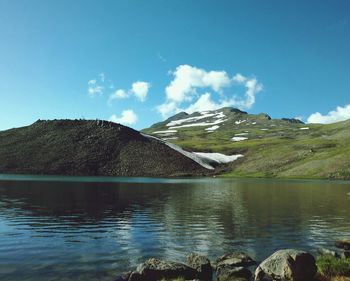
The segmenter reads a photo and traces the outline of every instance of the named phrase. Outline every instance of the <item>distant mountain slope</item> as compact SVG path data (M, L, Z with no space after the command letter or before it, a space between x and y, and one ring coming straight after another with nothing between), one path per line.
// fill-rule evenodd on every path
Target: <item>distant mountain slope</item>
M214 111L198 112L191 114L180 113L163 122L157 123L142 131L178 145L189 151L202 152L216 152L231 155L243 154L241 158L229 164L231 170L226 176L312 178L327 178L350 179L350 120L329 125L305 124L298 120L285 118L281 119L272 119L269 115L262 113L257 115L249 114L234 108L224 108Z
M0 173L43 174L68 175L93 175L116 176L171 176L204 175L211 171L202 167L196 162L173 149L159 140L145 136L136 131L124 126L110 122L104 121L66 120L57 120L53 121L38 121L29 126L0 132Z

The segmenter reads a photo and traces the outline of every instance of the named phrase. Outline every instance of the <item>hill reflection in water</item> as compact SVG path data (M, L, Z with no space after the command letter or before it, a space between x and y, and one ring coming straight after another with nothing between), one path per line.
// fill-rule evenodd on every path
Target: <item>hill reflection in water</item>
M332 246L335 239L350 236L350 199L347 194L350 190L350 183L312 181L246 180L207 179L195 180L134 180L109 183L38 181L0 181L0 280L59 280L64 278L75 280L94 278L101 280L111 280L118 274L133 267L149 256L182 261L188 252L194 251L207 255L212 258L233 250L244 250L259 261L275 250L288 247L312 250L319 246Z

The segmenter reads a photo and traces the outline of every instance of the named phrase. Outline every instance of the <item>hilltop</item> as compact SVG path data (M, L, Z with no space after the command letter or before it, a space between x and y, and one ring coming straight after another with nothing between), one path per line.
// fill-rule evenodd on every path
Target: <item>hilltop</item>
M223 108L218 110L192 113L188 114L184 112L179 113L142 131L144 132L180 146L186 150L195 152L220 153L227 155L243 155L235 161L229 163L229 171L224 173L223 176L246 177L323 178L350 179L350 120L328 125L314 124L305 124L299 120L286 118L280 119L274 119L265 113L255 115L233 108Z
M213 172L205 168L197 162L160 140L144 135L139 132L124 126L112 122L95 120L91 121L81 120L61 120L45 121L39 120L32 125L0 132L0 173L29 174L103 176L172 176L205 175Z

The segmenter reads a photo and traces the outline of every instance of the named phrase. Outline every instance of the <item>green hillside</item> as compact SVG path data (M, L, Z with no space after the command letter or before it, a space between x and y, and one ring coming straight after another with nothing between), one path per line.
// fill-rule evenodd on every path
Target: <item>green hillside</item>
M321 178L350 179L350 120L329 125L311 124L306 124L294 119L272 119L266 114L251 115L233 108L225 108L214 111L189 114L181 113L176 115L163 122L158 123L142 131L178 145L187 150L197 152L219 152L227 155L240 154L245 156L229 164L229 171L221 176L244 177L276 177L299 178Z

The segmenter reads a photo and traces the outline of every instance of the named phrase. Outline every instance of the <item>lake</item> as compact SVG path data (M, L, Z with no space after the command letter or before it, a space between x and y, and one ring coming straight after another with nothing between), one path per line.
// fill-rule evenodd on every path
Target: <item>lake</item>
M0 175L0 280L104 280L111 281L119 274L132 268L147 258L152 257L183 261L187 253L194 251L208 256L212 259L230 251L243 250L258 260L262 260L279 248L298 248L315 252L316 247L333 247L335 239L350 238L350 182L246 179L216 179L212 178L188 179L116 178L14 176Z

